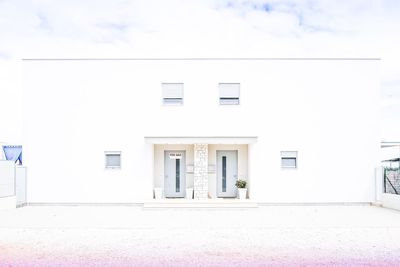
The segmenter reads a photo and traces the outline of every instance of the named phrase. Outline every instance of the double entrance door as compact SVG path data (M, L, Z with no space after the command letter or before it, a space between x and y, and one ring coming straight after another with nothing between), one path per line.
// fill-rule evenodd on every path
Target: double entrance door
M164 187L165 197L176 198L185 197L186 181L186 172L185 168L186 164L185 157L185 151L164 151ZM237 197L237 190L235 184L237 180L238 176L237 150L217 150L217 156L217 197Z

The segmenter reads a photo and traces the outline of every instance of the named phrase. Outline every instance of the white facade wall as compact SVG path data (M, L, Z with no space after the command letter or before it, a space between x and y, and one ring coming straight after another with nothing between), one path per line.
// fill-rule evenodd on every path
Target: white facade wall
M248 177L251 183L250 198L260 202L370 202L375 200L374 167L379 164L378 93L379 87L378 60L296 60L24 60L23 140L25 165L29 168L27 202L112 203L142 202L153 197L154 177L158 176L160 167L156 161L158 151L144 140L146 136L258 136L257 143L248 146ZM184 83L184 104L180 106L162 106L161 83ZM219 106L218 83L240 83L240 106ZM280 151L298 151L298 168L294 170L282 170L280 164ZM104 151L122 151L122 168L109 170L104 168ZM213 157L212 148L210 144L208 156Z
M400 196L395 194L389 194L383 193L382 196L381 203L383 207L399 210L400 210Z
M0 198L14 196L15 194L15 165L13 161L0 160Z
M23 166L16 166L15 169L15 183L16 183L15 187L16 205L19 206L23 205L27 203L27 193L26 188L27 172L27 168Z

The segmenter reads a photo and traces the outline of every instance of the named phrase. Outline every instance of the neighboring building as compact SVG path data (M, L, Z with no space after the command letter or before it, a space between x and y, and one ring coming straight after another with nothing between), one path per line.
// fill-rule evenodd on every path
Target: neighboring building
M18 206L22 206L26 204L26 168L22 165L23 161L22 152L22 146L18 145L13 145L1 142L0 143L0 210L3 209L14 208Z
M384 167L395 168L399 168L400 166L399 164L400 160L400 142L396 142L382 141L381 144L381 158L382 166Z
M375 202L375 167L380 165L379 149L380 145L378 117L379 91L379 60L375 59L256 59L23 59L24 130L23 135L24 163L28 168L27 203L142 203L154 197L154 188L161 188L165 197L184 198L187 188L194 188L194 198L236 197L235 181L240 178L248 181L248 198L259 203L371 202Z
M386 193L400 195L400 164L399 166L400 160L400 142L381 141L381 158L383 185L383 193Z

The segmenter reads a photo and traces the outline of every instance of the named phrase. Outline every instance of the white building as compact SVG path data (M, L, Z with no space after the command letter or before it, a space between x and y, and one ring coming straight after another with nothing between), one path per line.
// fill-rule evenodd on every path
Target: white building
M186 188L194 188L194 198L236 197L235 180L240 179L248 181L248 199L261 203L375 202L375 185L374 168L379 165L379 150L380 146L378 116L379 92L379 59L279 59L275 58L239 59L178 59L23 59L24 117L23 143L24 163L28 167L27 198L28 203L142 203L154 197L154 188L161 188L165 197L185 197Z

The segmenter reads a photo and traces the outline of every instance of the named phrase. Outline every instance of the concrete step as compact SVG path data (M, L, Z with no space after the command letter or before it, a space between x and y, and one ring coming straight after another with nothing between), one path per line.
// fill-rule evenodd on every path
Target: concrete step
M372 202L371 205L374 206L379 207L383 207L383 206L382 202L378 201L374 201L376 202Z
M144 202L143 207L144 209L165 208L236 208L241 209L246 208L258 208L258 203L250 200L228 199L215 199L197 200L191 199L193 200L187 199L163 199L159 200L153 200Z

